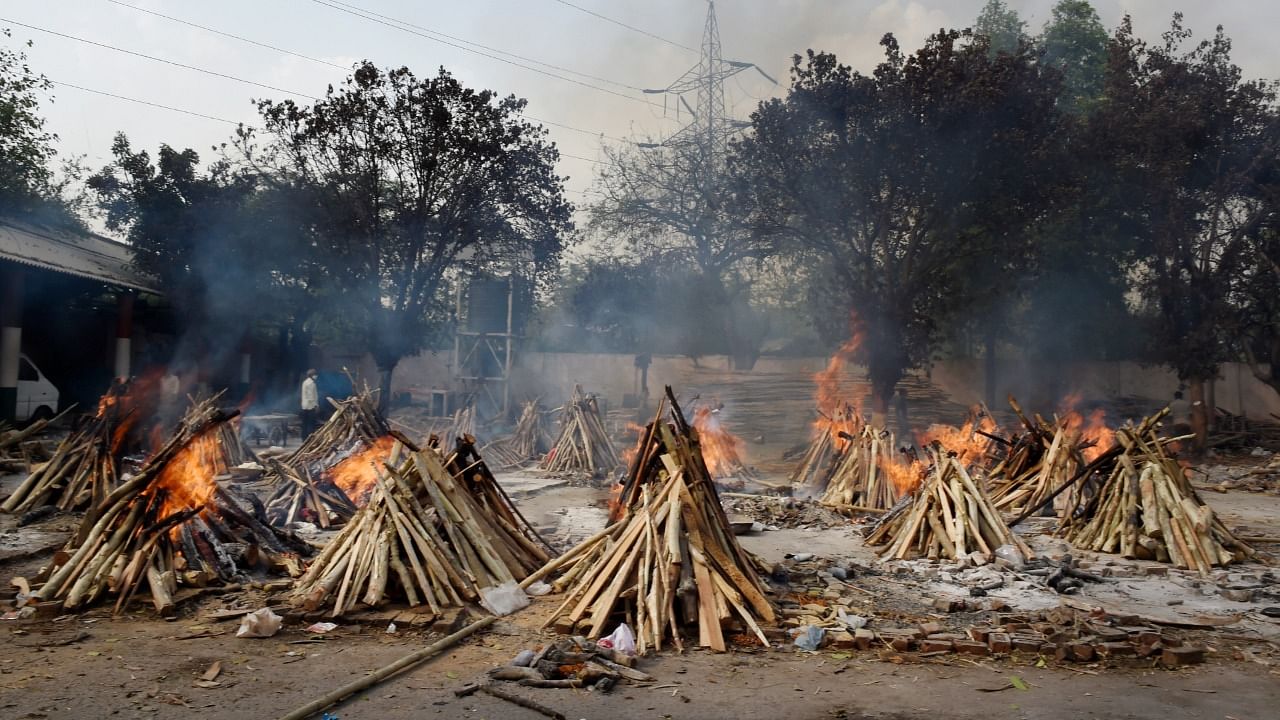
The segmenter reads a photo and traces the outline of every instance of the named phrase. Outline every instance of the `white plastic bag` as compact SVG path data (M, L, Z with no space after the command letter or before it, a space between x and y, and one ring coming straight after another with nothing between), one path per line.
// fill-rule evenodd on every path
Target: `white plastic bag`
M602 647L610 648L627 655L634 655L636 652L635 637L633 632L626 623L622 623L608 636L599 640L597 644Z
M543 596L549 594L553 588L547 583L540 581L536 581L530 584L525 590L526 594L530 596Z
M498 586L480 589L481 605L487 610L497 616L504 616L528 606L530 602L524 590L514 581L509 581Z
M243 616L239 628L236 633L236 637L249 638L262 638L271 637L279 631L282 625L283 618L275 613L269 608L263 608Z

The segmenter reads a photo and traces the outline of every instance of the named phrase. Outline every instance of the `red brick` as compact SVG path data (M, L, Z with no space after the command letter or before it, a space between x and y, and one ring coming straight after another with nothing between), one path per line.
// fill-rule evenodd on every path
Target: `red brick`
M860 628L855 631L854 636L855 647L859 650L868 650L871 646L874 640L874 633L870 630L866 628Z
M988 644L991 651L995 653L1009 653L1013 648L1011 637L1006 633L994 632L989 634L988 639Z
M1045 642L1041 639L1024 635L1016 635L1010 635L1012 650L1023 652L1040 652Z
M1136 655L1136 651L1132 644L1124 641L1113 641L1096 644L1094 648L1096 653L1104 657L1131 657Z
M985 656L991 653L986 643L970 640L960 640L954 642L955 651L960 654L980 656Z
M933 604L934 609L947 613L953 613L962 611L966 609L966 605L964 600L953 598L937 598Z
M986 643L990 634L992 633L992 628L984 626L973 626L967 630L969 638L975 641Z
M942 638L927 638L920 641L920 651L925 653L934 652L951 651L954 646L953 640Z
M918 627L921 634L919 637L923 637L943 632L945 628L941 623L935 622L925 622Z
M1071 653L1071 659L1080 662L1089 662L1095 659L1095 652L1092 644L1086 641L1072 642L1068 647Z
M1161 655L1160 662L1166 667L1171 668L1194 664L1204 663L1206 650L1202 647L1186 646L1175 648L1165 648Z

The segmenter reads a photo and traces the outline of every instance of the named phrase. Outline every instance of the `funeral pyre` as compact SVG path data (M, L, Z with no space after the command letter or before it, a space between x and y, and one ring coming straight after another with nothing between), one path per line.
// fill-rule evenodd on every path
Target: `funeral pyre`
M637 650L641 653L671 644L682 650L689 627L695 625L696 645L722 652L726 649L725 630L739 624L768 647L762 627L775 624L775 612L759 573L766 568L739 546L721 507L713 481L702 453L699 433L686 420L669 386L653 421L646 427L623 484L618 485L609 527L547 564L526 582L554 573L561 573L552 586L567 596L543 625L567 633L580 632L590 639L598 638L622 619L634 620Z
M153 453L139 472L90 505L76 534L35 579L34 599L59 602L65 611L77 610L109 595L115 599L114 610L119 613L144 588L158 611L167 614L181 597L178 589L241 581L248 570L299 567L293 550L305 549L305 545L266 526L262 506L251 496L239 496L223 488L215 478L226 472L222 427L239 413L220 411L214 398L200 402L189 410L166 441Z

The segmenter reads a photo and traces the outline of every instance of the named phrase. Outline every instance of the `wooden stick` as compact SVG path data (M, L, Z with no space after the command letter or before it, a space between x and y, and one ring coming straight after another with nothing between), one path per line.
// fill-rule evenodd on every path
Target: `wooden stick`
M349 683L295 710L280 717L280 720L303 720L356 693L371 687L412 666L431 658L478 631L490 625L498 618L491 616L477 621L427 647L409 654L390 664L378 669L359 679Z

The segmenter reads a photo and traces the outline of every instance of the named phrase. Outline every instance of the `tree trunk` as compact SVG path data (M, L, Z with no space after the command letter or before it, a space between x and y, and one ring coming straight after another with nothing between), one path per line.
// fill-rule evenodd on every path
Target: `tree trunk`
M985 402L989 408L996 406L997 373L996 350L997 339L994 323L990 323L984 333L984 348Z
M1192 442L1193 453L1197 456L1203 454L1207 446L1208 419L1205 402L1205 380L1198 378L1188 379L1189 399L1191 406L1191 427L1195 437Z
M379 383L379 390L378 409L381 414L385 416L391 408L391 386L393 373L401 358L396 358L378 362Z
M1216 378L1212 378L1206 381L1205 394L1206 427L1207 431L1212 431L1216 429L1217 424L1216 401Z

